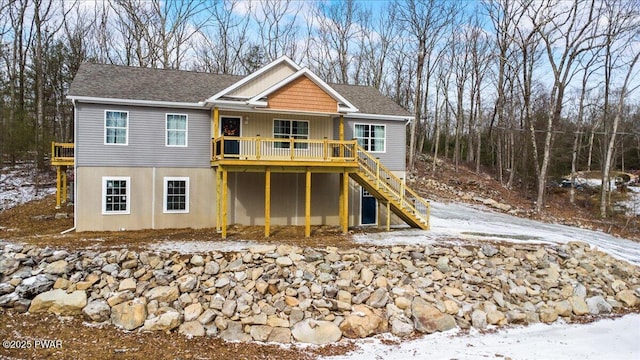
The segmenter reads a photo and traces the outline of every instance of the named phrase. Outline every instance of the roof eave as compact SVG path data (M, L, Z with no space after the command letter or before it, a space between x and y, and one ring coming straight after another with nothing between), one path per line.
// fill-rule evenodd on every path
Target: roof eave
M68 95L67 99L78 102L102 104L119 105L132 105L154 107L161 106L159 107L182 108L202 109L205 108L205 102L175 102L152 100L130 99L112 98L81 96Z

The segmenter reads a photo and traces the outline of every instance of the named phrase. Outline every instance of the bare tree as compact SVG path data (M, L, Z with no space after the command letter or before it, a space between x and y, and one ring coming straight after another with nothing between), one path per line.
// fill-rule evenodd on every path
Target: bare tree
M425 60L431 57L442 36L446 34L445 30L452 22L459 10L459 4L455 2L444 2L433 0L409 0L397 3L398 13L398 18L404 25L406 32L413 36L416 43L416 73L414 103L415 120L411 123L410 130L409 155L408 168L413 170L416 148L416 133L422 121L423 101L423 78L425 67Z
M610 171L619 123L623 113L625 100L628 93L634 90L628 88L630 79L640 54L638 47L640 40L640 21L638 21L639 11L634 1L619 0L605 4L604 15L608 20L605 28L604 59L604 99L603 120L605 141L607 144L604 150L604 160L602 168L602 183L600 201L600 217L607 217L607 196L610 184ZM617 106L610 128L608 125L610 113L609 99L615 70L626 71L623 82L620 88Z
M272 61L285 54L294 60L298 57L298 50L297 38L299 29L296 21L301 10L302 3L291 0L263 0L254 7L252 13L260 35L260 43L266 57L266 62Z
M550 3L537 13L534 22L545 45L547 58L550 64L553 80L549 101L550 101L546 124L542 161L538 175L538 180L536 208L538 212L543 209L546 186L546 180L550 162L554 124L560 120L566 87L577 70L574 65L582 53L598 46L594 41L599 35L593 29L596 24L597 13L598 9L593 1L584 0L571 3L563 3L559 5Z

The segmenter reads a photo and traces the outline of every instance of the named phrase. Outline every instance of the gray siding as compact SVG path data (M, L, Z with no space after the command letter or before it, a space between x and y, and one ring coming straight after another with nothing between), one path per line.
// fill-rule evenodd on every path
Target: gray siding
M77 129L76 157L78 166L157 167L197 167L206 168L210 167L210 149L211 119L209 110L195 110L131 106L118 106L76 103L77 111L76 123ZM128 145L104 145L104 132L105 110L128 111ZM165 122L167 113L188 114L188 134L187 147L165 147Z
M389 121L358 119L350 119L345 117L345 140L352 140L354 133L354 124L379 124L386 125L385 142L385 152L379 152L370 154L379 159L382 164L390 170L395 171L406 171L406 123L402 121ZM334 135L335 139L339 139L339 118L334 119Z

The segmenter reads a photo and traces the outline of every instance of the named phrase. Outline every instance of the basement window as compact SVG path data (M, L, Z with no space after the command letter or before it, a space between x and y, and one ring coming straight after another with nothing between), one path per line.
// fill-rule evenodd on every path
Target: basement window
M189 177L164 177L164 207L163 211L166 213L189 213Z
M103 185L102 188L102 213L106 215L111 214L130 214L130 177L103 177L102 180Z

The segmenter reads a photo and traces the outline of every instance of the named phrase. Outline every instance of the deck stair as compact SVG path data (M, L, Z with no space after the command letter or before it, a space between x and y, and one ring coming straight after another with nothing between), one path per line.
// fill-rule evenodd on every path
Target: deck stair
M389 205L390 210L405 222L412 227L427 230L430 228L430 204L405 184L405 182L399 178L381 164L379 160L375 158L361 146L357 144L357 159L359 166L358 171L350 173L351 178L355 181L381 202Z

